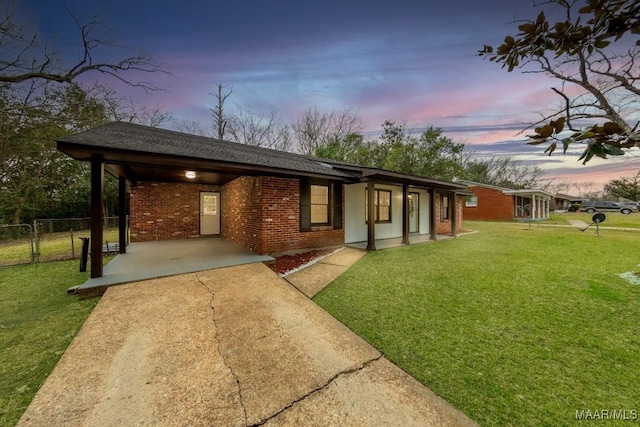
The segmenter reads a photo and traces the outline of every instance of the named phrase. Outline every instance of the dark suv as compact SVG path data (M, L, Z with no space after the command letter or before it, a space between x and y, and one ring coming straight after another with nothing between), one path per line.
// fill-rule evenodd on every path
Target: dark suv
M602 212L619 212L626 215L638 209L632 206L628 206L619 204L615 202L609 201L586 201L581 203L580 211L589 213Z

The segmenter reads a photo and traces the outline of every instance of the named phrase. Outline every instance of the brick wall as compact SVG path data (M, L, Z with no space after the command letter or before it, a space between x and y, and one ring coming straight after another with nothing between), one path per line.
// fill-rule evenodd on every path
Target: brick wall
M510 195L505 195L501 190L488 188L478 186L468 187L477 197L477 207L464 207L463 212L465 220L513 220L514 216L514 197Z
M446 219L441 222L440 213L440 207L441 201L440 196L438 193L436 196L436 233L439 234L447 235L451 233L451 219ZM456 227L457 231L462 230L463 210L463 205L465 198L464 196L457 196L456 201L457 216L456 219ZM465 217L464 219L469 219Z
M280 253L306 249L340 245L344 245L344 227L334 230L332 226L318 227L313 227L311 231L300 232L300 205L299 180L270 177L262 177L262 237L264 253ZM344 219L344 199L342 203Z
M131 188L130 211L130 234L132 242L179 239L195 237L199 237L199 199L201 191L220 191L218 186L183 183L140 182L137 186Z
M300 205L299 180L273 177L241 177L222 186L222 235L228 239L261 254L277 254L321 247L344 245L344 228L334 231L332 227L314 227L312 231L300 232Z
M223 237L255 252L262 254L261 227L261 181L261 177L254 177L242 176L222 186L221 193L221 233Z

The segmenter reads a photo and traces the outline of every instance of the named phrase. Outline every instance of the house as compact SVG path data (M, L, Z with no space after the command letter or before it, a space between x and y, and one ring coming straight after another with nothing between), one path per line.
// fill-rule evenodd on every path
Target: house
M468 220L520 220L529 219L534 220L549 219L551 194L542 190L530 189L516 190L468 181L461 181L468 185L468 191L472 192L474 196L467 196L464 204L463 213L464 218Z
M582 202L584 200L579 197L560 193L556 193L551 199L550 208L551 211L568 211L573 204L579 206Z
M348 244L360 245L374 251L378 239L401 238L404 245L419 237L436 240L438 234L456 235L462 224L462 204L465 185L283 152L128 123L117 122L57 140L57 148L75 159L91 163L92 224L91 237L91 277L102 277L102 207L104 170L118 178L120 207L120 253L126 252L126 237L128 232L132 242L193 238L204 235L219 235L256 253L274 255L295 251ZM130 186L130 229L126 230L125 201L126 187Z

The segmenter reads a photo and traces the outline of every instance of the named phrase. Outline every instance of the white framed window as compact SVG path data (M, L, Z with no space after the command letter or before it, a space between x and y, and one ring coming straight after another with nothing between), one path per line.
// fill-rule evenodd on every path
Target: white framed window
M320 224L329 224L329 185L310 185L310 195L311 199L310 203L311 211L311 225Z
M374 189L374 217L376 223L387 223L391 222L391 196L392 194L390 190L382 190ZM365 222L368 222L368 212L369 208L368 201L368 189L365 189Z

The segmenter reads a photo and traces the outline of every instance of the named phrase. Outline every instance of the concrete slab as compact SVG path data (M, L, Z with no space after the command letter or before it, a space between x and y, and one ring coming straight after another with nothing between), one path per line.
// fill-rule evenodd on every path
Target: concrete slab
M350 267L338 265L326 264L319 262L294 273L289 275L285 279L309 298L312 298L348 269Z
M436 241L452 239L451 235L437 235L437 240L431 240L429 234L411 234L409 237L410 244L416 244L431 243ZM381 250L404 246L406 245L402 243L402 238L398 237L397 238L377 239L375 241L376 250ZM366 249L367 245L366 240L361 242L348 243L347 246L349 247L361 249Z
M568 220L571 226L576 227L580 229L586 228L588 225L587 223L582 220Z
M306 297L312 298L348 269L352 265L365 255L366 251L360 249L345 247L309 266L301 270L287 276L286 280L302 292Z
M132 243L127 248L127 253L118 255L104 266L104 273L102 277L90 279L75 290L80 297L89 297L102 295L109 286L212 269L258 262L269 262L275 259L269 256L256 254L242 247L219 236L176 240Z
M219 351L210 303L212 294L197 279L197 274L188 274L109 288L38 393L17 425L38 426L211 425L244 425L245 418L238 393L236 380Z
M323 264L329 264L341 266L349 267L354 264L367 253L366 250L356 248L344 247L343 249L339 250L328 256L318 261Z
M214 425L235 426L258 425L369 425L374 424L438 426L475 424L382 357L380 353L262 264L258 263L151 280L109 288L19 422L19 426Z
M320 420L319 425L346 426L401 426L405 427L454 426L476 426L475 423L458 411L451 412L450 405L385 358L381 358L373 361L361 369L337 377L332 383L301 401L294 403L292 407L268 421L264 426L301 425L309 425L310 420Z

